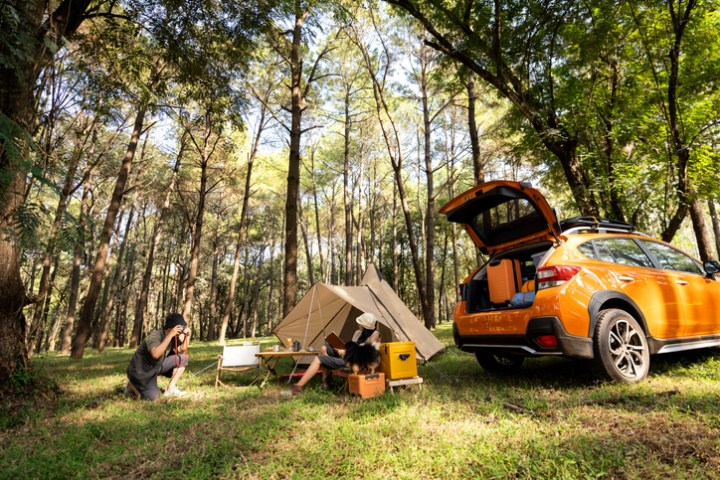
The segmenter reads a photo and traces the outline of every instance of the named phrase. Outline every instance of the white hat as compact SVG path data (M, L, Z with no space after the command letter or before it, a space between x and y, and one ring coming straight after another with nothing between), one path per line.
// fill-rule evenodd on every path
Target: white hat
M366 312L356 318L356 323L364 328L369 329L376 329L378 318L372 313Z

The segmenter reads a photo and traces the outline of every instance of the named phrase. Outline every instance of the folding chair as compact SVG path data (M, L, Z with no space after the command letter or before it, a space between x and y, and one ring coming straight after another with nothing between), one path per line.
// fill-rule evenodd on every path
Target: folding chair
M257 369L259 373L259 359L256 355L260 350L260 344L253 344L251 345L224 346L222 354L218 356L218 364L215 384L216 388L220 384L225 385L220 379L221 371L242 372ZM260 378L259 374L251 384Z

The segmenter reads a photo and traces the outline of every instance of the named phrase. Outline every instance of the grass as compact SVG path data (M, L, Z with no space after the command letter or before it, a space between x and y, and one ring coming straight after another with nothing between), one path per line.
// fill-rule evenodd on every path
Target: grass
M302 397L286 398L281 393L288 385L249 386L254 373L224 374L231 387L214 388L214 366L200 373L201 368L213 364L221 348L214 344L197 342L192 347L191 372L181 379L181 386L190 393L185 397L151 403L123 398L124 371L132 352L127 349L111 349L102 354L88 353L81 362L51 354L33 359L32 381L16 382L24 403L9 404L7 395L0 407L0 478L278 478L316 479L337 478L397 479L474 478L512 479L669 478L716 479L720 477L720 360L718 349L655 357L649 379L635 386L603 382L588 363L553 358L528 360L519 375L504 378L488 375L471 356L452 347L419 370L426 383L420 392L412 388L365 401L341 391L325 392L313 380ZM435 334L448 345L452 344L450 326L442 325Z

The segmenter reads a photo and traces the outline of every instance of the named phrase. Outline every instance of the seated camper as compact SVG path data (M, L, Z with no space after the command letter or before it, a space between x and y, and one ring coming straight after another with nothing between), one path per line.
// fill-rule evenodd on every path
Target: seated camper
M381 342L380 333L377 329L378 325L377 316L368 312L357 317L356 321L358 328L354 334L352 341L345 344L345 349L339 349L324 347L325 355L321 349L321 354L314 358L310 365L297 384L292 385L290 393L294 395L301 395L305 384L323 367L323 389L329 388L329 371L350 366L356 372L363 368L368 368L372 371L380 364L380 354L379 349Z

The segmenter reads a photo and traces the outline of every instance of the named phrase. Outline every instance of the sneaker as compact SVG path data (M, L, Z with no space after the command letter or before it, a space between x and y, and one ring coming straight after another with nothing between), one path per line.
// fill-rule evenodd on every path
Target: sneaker
M168 397L173 396L183 396L187 393L181 390L177 387L173 387L172 389L168 389L164 391L164 396Z
M290 391L292 396L298 396L302 395L303 391L303 387L299 385L295 384L291 386L291 390Z

